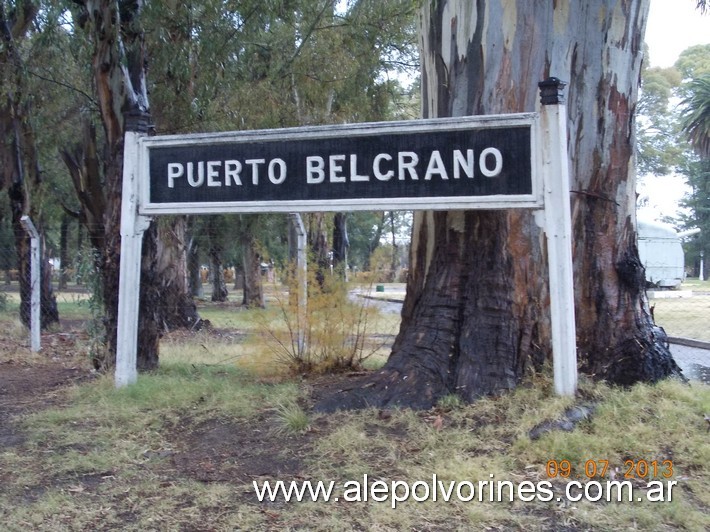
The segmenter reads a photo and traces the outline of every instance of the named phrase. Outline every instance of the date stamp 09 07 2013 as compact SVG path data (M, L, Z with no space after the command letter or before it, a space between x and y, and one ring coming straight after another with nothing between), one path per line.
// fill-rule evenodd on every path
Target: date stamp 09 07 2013
M602 479L609 477L613 479L617 478L646 480L660 477L668 479L674 475L673 461L669 459L663 460L652 460L648 461L643 459L636 460L630 459L624 460L623 466L610 466L609 460L604 459L596 460L589 459L575 468L567 458L562 460L548 460L545 471L548 478L560 478L564 479L573 478Z

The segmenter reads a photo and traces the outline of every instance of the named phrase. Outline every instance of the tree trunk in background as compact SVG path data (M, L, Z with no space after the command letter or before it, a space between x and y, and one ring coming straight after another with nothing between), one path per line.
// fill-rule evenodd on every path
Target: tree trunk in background
M216 302L226 302L228 295L228 291L225 280L221 255L221 248L215 247L211 247L209 252L210 260L210 271L212 283L212 290L211 301Z
M186 239L186 231L187 221L184 216L176 216L167 219L158 224L157 253L157 262L155 266L155 283L158 288L160 297L159 304L161 308L160 327L161 331L167 331L179 328L191 328L200 320L195 303L190 295L188 279L189 275Z
M114 366L117 346L118 290L120 279L120 230L124 135L127 130L148 132L149 108L146 89L146 58L143 34L138 19L143 6L142 0L120 3L114 0L84 0L85 12L77 19L83 21L93 43L93 75L105 136L103 193L105 198L105 209L102 213L103 233L99 263L105 312L106 350L95 358L94 366L105 370ZM157 261L157 231L152 228L145 232L143 248L144 253L141 272L141 312L139 319L138 367L143 370L157 368L158 358L159 325L155 323L158 301L155 286L149 285L157 280L153 268Z
M71 266L68 251L68 239L69 227L71 219L66 213L61 219L60 231L59 254L60 263L59 280L58 289L63 290L67 288L68 280L68 273L67 273Z
M326 220L326 214L321 212L317 212L307 215L307 241L310 249L309 264L312 262L315 266L315 277L320 286L324 285L325 276L329 274L330 261L329 257L328 234Z
M592 376L621 384L652 381L680 372L653 323L644 292L644 273L638 257L635 232L634 109L637 93L648 0L607 0L596 2L518 2L510 0L443 0L426 2L421 20L423 116L438 117L534 111L540 109L537 82L552 76L569 81L568 101L578 354L581 369ZM442 396L453 392L468 400L514 388L529 370L540 367L550 356L549 300L543 235L530 212L516 211L419 212L415 215L408 283L400 331L387 364L375 379L375 385L356 391L345 406L378 405L429 408Z
M105 234L104 217L106 210L106 196L100 158L96 138L96 131L94 125L88 120L84 120L82 128L82 140L71 147L62 149L60 155L69 173L75 193L80 205L78 216L80 223L80 234L78 238L79 245L77 249L81 249L81 228L85 226L92 247L96 254L100 254L103 247ZM96 267L102 267L99 260Z
M399 251L397 243L396 236L395 215L394 211L389 211L388 215L390 223L391 238L392 252L392 257L390 267L390 282L395 282L398 276L399 255Z
M190 235L187 250L187 264L188 274L189 292L192 297L202 298L204 294L201 272L200 247L195 232L194 217L188 217L186 233Z
M347 215L344 213L337 213L334 215L333 238L333 264L335 272L343 279L347 282L347 253L349 246L349 241L347 227Z
M221 235L218 233L220 218L214 216L210 216L208 224L209 243L210 247L208 253L210 261L210 272L212 284L212 293L211 300L214 302L223 302L227 300L228 292L224 276L223 265L223 247L221 243Z
M241 241L242 245L243 266L244 274L243 305L250 307L264 308L264 296L261 272L261 259L257 249L253 231L254 224L258 218L257 216L250 216L251 221L243 229Z
M382 212L381 215L380 220L376 227L374 235L368 246L368 253L363 267L364 271L371 271L371 263L372 255L377 248L380 244L380 240L384 229L386 212Z
M41 220L36 217L31 204L31 189L40 184L41 180L35 134L30 117L30 106L25 95L25 72L22 58L19 53L17 40L23 40L40 9L34 1L28 0L10 4L0 3L0 35L3 44L0 48L0 75L7 93L0 102L0 189L7 188L18 264L20 296L20 321L30 327L31 297L30 237L26 233L20 222L23 215L29 215L40 234L40 316L41 329L59 321L56 300L53 292L44 243L44 234Z
M40 292L40 323L43 330L53 324L59 323L59 315L56 297L53 288L52 269L47 252L45 232L41 229L40 236L40 281L41 285Z

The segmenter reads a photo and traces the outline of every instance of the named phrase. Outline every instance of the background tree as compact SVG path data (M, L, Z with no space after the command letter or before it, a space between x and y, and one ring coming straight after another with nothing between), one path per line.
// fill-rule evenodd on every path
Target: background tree
M680 171L687 177L690 192L683 201L683 206L689 210L690 214L680 219L684 228L700 228L701 232L686 245L687 257L700 268L703 263L699 258L708 256L707 251L710 247L710 74L706 73L688 83L683 113L683 129L695 151L694 155L688 154L687 161ZM705 270L701 273L706 277L710 269L705 264Z
M371 267L371 257L373 253L380 245L380 240L382 236L385 225L385 212L373 212L361 211L350 213L348 223L350 245L349 252L349 260L353 267L360 271L369 271Z
M257 235L256 226L260 223L261 215L254 215L241 217L240 239L242 246L242 267L244 278L243 305L250 307L263 308L265 304L261 270L262 255L257 242Z
M28 53L31 29L39 10L38 3L28 0L15 3L0 1L0 30L3 45L0 49L0 73L4 90L4 101L0 102L0 158L2 169L0 189L7 188L16 252L20 291L20 320L29 327L31 290L30 279L30 239L20 222L22 216L29 215L40 233L40 323L43 328L59 321L58 310L51 282L51 269L48 262L46 240L40 201L32 202L32 195L38 196L43 185L35 129L32 116L36 98L30 89L27 73L26 58Z
M690 81L687 87L689 94L683 102L684 107L682 127L694 149L698 152L699 156L706 159L710 157L710 72ZM710 60L710 53L708 57Z
M667 69L645 68L642 72L642 86L638 109L640 115L637 128L639 149L638 166L642 179L644 173L659 176L675 173L685 177L691 191L679 203L684 209L665 220L683 229L701 228L701 233L694 236L684 243L687 264L700 267L700 254L707 250L710 231L710 220L708 216L707 167L707 156L698 145L694 151L689 141L695 138L702 141L708 134L703 132L703 103L707 98L707 80L710 73L710 45L695 45L683 51L674 65ZM692 137L688 135L689 130L693 132Z
M637 108L638 117L636 130L638 143L637 173L642 178L645 174L662 175L670 173L680 162L684 147L677 142L679 132L677 112L670 102L682 80L682 74L675 66L669 68L647 67L645 60L641 76L641 90Z
M391 74L416 65L413 24L413 4L412 0L360 1L348 3L346 10L331 0L303 0L287 3L232 3L205 0L187 4L174 2L148 5L145 24L154 28L147 32L151 56L151 97L158 131L173 133L293 126L314 123L371 120L381 120L409 110L412 102ZM264 247L265 232L242 238L245 247L239 254L240 258L254 256L254 248ZM245 292L252 303L260 299L260 275L246 275ZM315 256L327 255L330 248L328 234L325 238L312 240L322 246ZM240 235L243 227L259 228L261 224L249 222L242 216L243 223L230 229ZM225 217L219 225L235 222L235 217Z
M146 77L146 51L140 20L143 1L85 0L72 15L77 20L91 44L91 75L103 129L103 144L100 175L91 175L93 189L101 188L104 204L96 237L99 241L98 267L101 277L101 294L104 304L105 341L106 349L95 357L94 366L105 368L114 366L116 352L120 245L120 224L123 160L123 141L126 130L147 130L149 118ZM152 369L158 365L158 343L161 321L160 286L155 267L158 250L156 225L152 224L144 236L142 258L139 326L138 369Z

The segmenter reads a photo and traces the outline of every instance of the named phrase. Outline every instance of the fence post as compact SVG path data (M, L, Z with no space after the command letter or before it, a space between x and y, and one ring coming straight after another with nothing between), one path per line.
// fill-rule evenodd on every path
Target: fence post
M299 356L304 356L306 347L305 333L307 309L307 233L301 217L299 213L291 213L290 216L297 238L297 246L296 277L298 293L298 350Z
M704 281L704 252L702 249L700 252L700 262L699 279L700 281Z
M40 257L39 234L29 216L25 215L19 220L22 226L30 238L30 285L31 289L30 322L30 335L31 351L38 352L41 348L41 319L40 312L41 296L40 273Z

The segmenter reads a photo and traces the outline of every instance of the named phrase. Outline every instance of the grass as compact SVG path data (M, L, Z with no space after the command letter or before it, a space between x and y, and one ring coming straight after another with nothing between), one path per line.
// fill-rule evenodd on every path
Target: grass
M287 529L338 530L575 529L618 530L637 528L702 530L710 524L710 449L704 414L710 413L710 387L672 382L621 389L581 381L580 397L598 404L595 415L571 432L551 432L534 441L527 436L531 428L546 420L558 418L575 400L553 396L551 380L541 375L506 396L482 399L468 406L448 397L429 412L367 410L326 416L313 414L303 407L307 387L278 375L270 381L236 364L213 364L209 354L189 363L167 350L160 371L140 377L136 385L116 391L110 378L102 378L71 388L61 406L42 409L22 417L23 443L0 450L0 517L8 530L107 529ZM351 480L430 482L434 473L442 483L496 479L516 482L550 480L561 490L562 480L546 478L547 461L567 459L572 466L574 478L579 477L586 460L604 461L623 470L625 460L672 460L678 488L672 503L473 502L400 502L394 510L390 502L349 502L257 503L250 480L334 480L342 497L344 482ZM266 459L258 477L244 478L240 473L250 462L238 463L241 453ZM299 467L288 474L277 463L285 458L299 461ZM192 452L194 468L177 467ZM205 470L220 480L199 481Z
M673 382L622 389L581 381L580 399L598 404L595 415L571 432L552 432L532 441L528 431L543 421L559 418L575 400L555 397L548 376L537 376L509 394L464 405L457 396L446 396L429 412L368 410L319 416L308 409L308 394L317 384L289 373L264 344L261 328L265 318L271 327L281 327L277 308L257 314L229 305L201 305L201 316L212 321L213 331L168 334L161 342L161 369L140 377L136 385L116 391L111 378L100 378L72 387L59 397L54 391L45 407L15 418L22 441L0 446L0 520L6 530L144 529L267 530L469 530L473 529L584 530L701 530L710 528L710 449L705 415L710 415L710 387L698 383L688 386ZM550 480L559 494L564 479L548 479L546 465L551 461L569 460L574 478L580 478L588 461L607 461L615 475L623 473L626 462L672 460L677 490L671 503L546 502L408 501L391 508L391 502L348 502L257 503L253 491L252 480L334 480L340 497L348 480L430 481L435 473L441 482L508 480L517 483ZM399 318L382 314L371 324L374 334L391 335ZM16 319L3 322L13 335L25 334ZM374 368L386 360L385 349L366 363ZM79 314L81 302L69 300L64 303ZM27 360L24 352L0 360ZM682 308L669 308L668 316L682 313ZM33 357L32 364L42 365L42 356ZM0 413L5 398L0 392Z
M710 342L710 329L707 324L710 323L710 296L693 296L692 298L674 299L658 299L651 302L654 307L654 314L655 322L663 328L669 336L682 337Z
M697 278L686 278L682 284L681 289L684 290L709 291L710 291L710 279L708 279L701 281Z
M296 434L306 432L310 426L310 419L307 412L305 412L301 406L294 402L282 404L278 404L275 409L280 425L280 430L287 433Z

